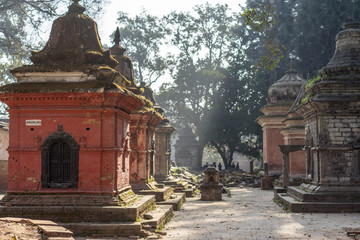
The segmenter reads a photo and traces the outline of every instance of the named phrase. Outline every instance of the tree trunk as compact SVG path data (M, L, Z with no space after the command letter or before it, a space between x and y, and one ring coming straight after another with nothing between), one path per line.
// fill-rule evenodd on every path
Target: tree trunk
M217 151L220 155L223 161L225 168L226 169L227 169L231 166L231 162L229 166L228 159L226 156L226 152L225 148L224 150L213 140L209 142L211 143L211 145L215 147Z

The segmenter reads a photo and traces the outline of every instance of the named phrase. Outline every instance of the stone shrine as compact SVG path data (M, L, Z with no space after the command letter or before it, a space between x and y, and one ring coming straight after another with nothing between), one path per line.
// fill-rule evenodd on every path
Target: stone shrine
M175 129L170 123L168 119L164 119L156 126L155 133L155 177L156 181L161 182L167 179L170 170L171 164L171 136Z
M220 180L219 171L214 167L208 167L203 171L204 175L204 180L202 184L200 186L201 196L201 200L206 201L221 201L222 199L222 191L223 185L218 181Z
M9 106L10 122L8 189L0 208L0 216L27 217L69 222L90 221L134 221L153 204L156 199L152 196L139 197L132 193L129 181L129 138L131 114L146 102L139 96L126 89L131 83L124 76L113 69L118 63L111 55L109 51L105 51L100 43L96 23L82 12L86 10L74 0L67 14L54 21L49 40L43 50L32 53L31 59L34 64L10 70L18 82L0 87L0 99ZM131 202L136 205L126 209L120 206Z
M200 169L201 167L201 162L199 150L200 145L196 139L194 134L189 126L185 126L181 131L179 135L179 137L174 146L175 148L175 161L178 166L187 167L196 169Z
M269 176L280 176L282 173L282 160L283 156L278 145L291 144L297 144L302 141L298 134L293 134L295 129L289 126L290 120L287 116L298 94L301 87L305 82L305 80L299 76L295 70L292 68L281 78L274 83L269 89L267 103L261 110L265 114L256 120L262 126L263 132L263 161L268 164L268 170ZM292 158L299 158L298 154L294 153ZM290 128L292 133L289 133ZM289 123L284 122L285 120ZM280 131L282 130L283 134Z
M289 209L294 212L360 212L360 99L360 23L347 23L344 30L339 33L336 38L336 48L335 53L327 66L322 69L319 76L309 83L304 96L295 110L296 113L304 117L305 121L306 168L307 178L300 187L288 187L287 193L276 193L275 196Z

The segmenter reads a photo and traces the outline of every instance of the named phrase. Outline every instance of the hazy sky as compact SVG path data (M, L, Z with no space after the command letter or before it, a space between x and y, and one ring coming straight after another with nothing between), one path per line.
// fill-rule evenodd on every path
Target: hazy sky
M108 45L112 45L109 36L116 28L117 11L121 11L126 12L130 14L130 16L134 16L140 13L144 8L148 13L152 15L162 16L171 12L172 11L192 11L192 9L195 5L199 5L208 2L212 5L219 3L224 4L228 4L232 11L239 11L240 9L239 4L243 4L246 0L178 0L180 1L172 0L110 0L112 3L105 7L105 13L103 18L98 23L99 31L102 43Z

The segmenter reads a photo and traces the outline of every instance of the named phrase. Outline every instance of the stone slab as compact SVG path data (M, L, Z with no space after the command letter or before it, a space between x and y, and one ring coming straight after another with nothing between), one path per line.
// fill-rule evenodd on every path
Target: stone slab
M72 237L50 237L48 238L46 239L48 240L76 240Z
M28 220L28 219L13 217L2 217L1 219L0 217L0 221L11 222L19 223L24 221Z
M301 202L295 199L286 193L276 193L275 198L282 206L292 212L297 213L360 213L360 203L343 203L337 202L339 203L333 202Z
M156 204L159 205L171 205L173 207L173 211L179 211L181 208L183 204L186 200L186 196L185 193L175 193L176 198L175 199L171 199L171 198L166 201L157 202Z
M0 217L11 217L32 218L44 220L49 220L61 222L81 222L85 221L90 222L112 222L135 221L139 218L141 214L151 208L155 203L155 197L150 195L146 196L141 196L134 202L130 205L125 207L119 206L87 206L83 207L75 206L14 206L9 207L0 206Z
M63 226L72 230L76 236L85 236L90 237L95 235L103 237L122 236L132 236L136 235L141 236L146 236L146 232L142 230L142 226L140 222L134 222L112 223L88 223L82 222L84 223L73 223L63 224Z
M153 227L154 229L158 229L159 227L163 225L172 217L173 213L172 206L170 205L159 205L153 210L149 212L153 215L153 219L149 220L145 220L141 222L144 225L149 225Z
M136 191L137 194L144 195L155 195L156 201L157 202L161 201L165 201L169 199L169 198L172 193L172 188L170 187L165 187L163 188L159 188L155 190L144 190Z
M46 236L51 237L72 237L73 233L73 232L61 226L57 226L43 225L39 225L38 227Z

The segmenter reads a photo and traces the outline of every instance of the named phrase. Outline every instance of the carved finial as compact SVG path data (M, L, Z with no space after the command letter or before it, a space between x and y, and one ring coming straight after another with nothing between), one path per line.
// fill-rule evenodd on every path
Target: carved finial
M120 31L118 26L115 32L114 39L114 41L115 45L119 45L120 41Z
M85 8L79 4L79 1L81 0L73 0L73 4L70 5L69 8L68 14L82 14L85 10Z
M60 125L59 123L58 128L58 132L63 132L63 125Z
M290 69L293 69L293 59L290 59Z

